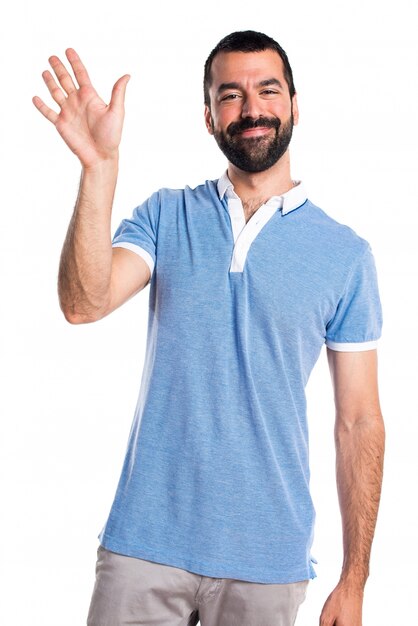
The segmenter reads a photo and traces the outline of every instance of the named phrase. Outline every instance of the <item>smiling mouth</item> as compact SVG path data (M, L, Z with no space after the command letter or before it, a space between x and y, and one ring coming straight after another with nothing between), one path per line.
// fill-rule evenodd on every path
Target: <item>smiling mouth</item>
M254 128L250 128L236 133L242 137L256 137L266 135L271 129L271 127L256 127Z

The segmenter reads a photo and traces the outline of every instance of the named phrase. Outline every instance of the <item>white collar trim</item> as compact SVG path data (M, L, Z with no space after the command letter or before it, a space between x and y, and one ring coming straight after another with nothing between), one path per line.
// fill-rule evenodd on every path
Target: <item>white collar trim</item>
M306 191L302 182L300 181L295 181L295 186L280 196L273 196L265 203L271 206L276 205L276 208L280 208L282 210L282 214L284 215L301 206L307 199ZM226 194L226 198L233 198L237 199L238 197L234 190L234 186L230 180L226 170L217 182L217 188L220 199L222 200Z

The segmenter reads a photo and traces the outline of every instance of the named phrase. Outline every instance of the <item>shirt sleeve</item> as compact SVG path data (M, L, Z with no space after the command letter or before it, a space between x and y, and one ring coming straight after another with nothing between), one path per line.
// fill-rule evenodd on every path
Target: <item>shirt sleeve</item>
M338 351L362 351L375 349L382 330L382 310L379 292L375 262L370 245L367 244L366 249L354 266L349 276L342 296L337 306L334 316L327 324L325 342L329 348Z
M157 232L158 224L159 194L155 193L141 205L134 209L131 218L123 219L115 232L112 242L112 247L121 247L130 250L143 258L148 265L152 276L155 267L157 251Z

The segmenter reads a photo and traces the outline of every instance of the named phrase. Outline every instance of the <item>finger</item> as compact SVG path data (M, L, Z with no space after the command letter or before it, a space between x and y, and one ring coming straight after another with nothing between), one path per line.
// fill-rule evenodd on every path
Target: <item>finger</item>
M42 73L42 76L46 84L51 95L55 102L61 106L65 101L66 97L62 90L57 84L51 73L47 70Z
M112 90L111 100L109 104L110 108L117 109L122 109L124 105L125 96L126 90L127 85L130 79L130 75L124 75L116 82Z
M73 48L68 48L66 51L66 56L70 63L79 86L82 87L82 86L91 85L90 79L86 69L78 55Z
M49 58L49 62L55 73L58 79L61 86L65 91L68 95L76 90L76 86L75 86L71 76L63 64L57 56L52 56Z
M32 101L36 108L41 112L43 116L54 124L55 124L58 117L58 114L47 106L38 96L34 96Z

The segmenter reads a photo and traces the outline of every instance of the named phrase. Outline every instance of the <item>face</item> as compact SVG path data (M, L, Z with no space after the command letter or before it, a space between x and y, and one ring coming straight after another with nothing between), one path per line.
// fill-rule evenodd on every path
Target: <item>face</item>
M247 172L260 172L269 169L283 156L287 149L292 135L293 125L298 123L298 113L296 95L291 99L284 75L282 59L273 49L253 53L234 52L220 53L214 59L211 72L212 84L209 91L211 107L205 106L205 121L209 133L213 134L220 148L230 162L238 168Z

